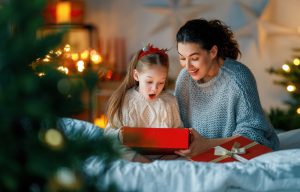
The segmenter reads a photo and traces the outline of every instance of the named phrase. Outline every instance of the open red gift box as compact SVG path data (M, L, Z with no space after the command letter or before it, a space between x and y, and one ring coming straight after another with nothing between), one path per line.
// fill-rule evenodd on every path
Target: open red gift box
M174 151L177 150L188 149L190 140L190 132L188 128L155 128L133 127L122 127L123 144L138 151L143 154L174 154Z
M214 162L224 163L227 162L239 161L243 162L258 156L272 151L272 149L270 148L253 141L253 140L247 138L242 136L240 136L227 142L219 146L210 149L191 158L192 161Z

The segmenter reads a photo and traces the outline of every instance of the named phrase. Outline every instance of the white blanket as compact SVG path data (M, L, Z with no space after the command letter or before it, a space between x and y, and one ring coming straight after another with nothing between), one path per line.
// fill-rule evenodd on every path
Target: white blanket
M114 162L105 174L102 174L104 167L101 159L94 157L89 158L86 162L84 169L85 173L92 178L96 178L98 182L97 184L99 189L103 189L113 182L118 186L119 191L169 192L217 192L228 191L232 192L249 191L259 191L263 192L268 191L280 192L285 191L293 192L300 191L300 129L289 132L278 134L281 144L281 149L286 149L260 156L251 160L246 163L235 162L222 164L220 163L204 163L179 160L165 161L156 161L150 164L134 163L122 160ZM63 118L58 123L68 137L76 139L90 139L102 137L102 132L94 125L84 122L72 119Z
M218 192L227 191L300 191L300 149L294 149L292 150L283 150L263 155L244 163L235 162L222 164L220 163L212 163L192 162L180 160L164 161L158 161L148 164L135 163L123 161L119 161L115 162L105 175L99 175L99 187L106 186L113 181L121 191L134 191L157 192L161 191L166 192L172 192L193 191L197 192L204 191L214 191ZM96 176L102 169L101 162L95 158L91 158L87 162L85 169L87 174Z

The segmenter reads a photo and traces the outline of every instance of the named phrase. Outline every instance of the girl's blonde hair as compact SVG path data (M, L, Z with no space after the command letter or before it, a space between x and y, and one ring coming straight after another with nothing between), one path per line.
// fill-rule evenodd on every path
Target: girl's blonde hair
M119 87L113 92L108 102L107 107L106 114L108 118L108 122L115 128L114 120L120 121L123 126L122 111L122 107L125 95L128 89L138 86L138 81L135 80L133 76L135 68L138 72L142 72L148 69L153 66L160 66L165 67L168 72L169 66L169 58L167 54L165 49L161 49L153 48L150 44L145 48L150 48L150 50L139 50L132 58L129 64L126 75L123 81Z

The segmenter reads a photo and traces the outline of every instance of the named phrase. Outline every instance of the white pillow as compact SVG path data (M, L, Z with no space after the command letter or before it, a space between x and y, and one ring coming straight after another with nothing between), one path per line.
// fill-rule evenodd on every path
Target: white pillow
M278 136L280 143L280 150L289 149L291 149L300 148L300 128L298 129L297 129L285 132L279 133Z

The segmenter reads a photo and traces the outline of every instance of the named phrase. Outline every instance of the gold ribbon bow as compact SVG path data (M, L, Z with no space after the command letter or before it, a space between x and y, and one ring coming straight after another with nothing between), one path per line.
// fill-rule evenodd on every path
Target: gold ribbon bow
M248 161L248 160L240 156L240 154L245 154L247 149L253 146L259 144L255 142L253 142L241 148L239 148L241 143L235 142L232 147L230 151L220 146L216 146L215 148L214 155L219 156L221 156L217 158L212 160L211 162L218 162L229 157L231 157L241 162L245 162Z

